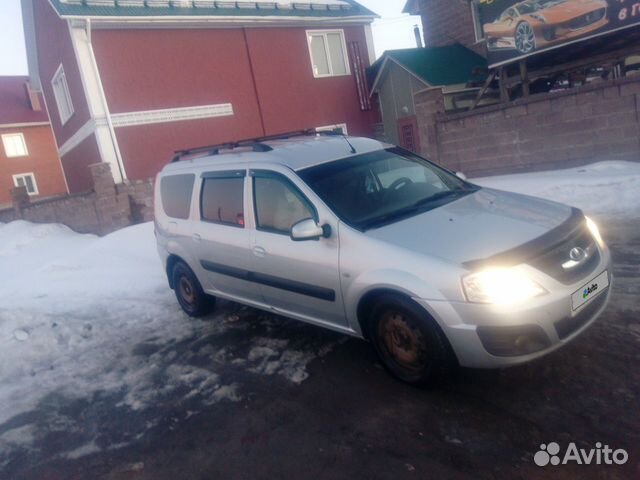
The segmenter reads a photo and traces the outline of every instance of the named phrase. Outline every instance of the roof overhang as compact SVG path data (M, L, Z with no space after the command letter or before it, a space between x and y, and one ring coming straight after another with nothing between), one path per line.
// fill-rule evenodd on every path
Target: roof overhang
M405 5L403 8L402 13L406 13L412 15L416 15L420 14L418 1L416 0L407 0Z
M387 55L384 59L382 64L378 70L377 74L370 90L370 98L376 91L379 83L383 77L387 67L387 65L390 61L408 73L419 81L427 86L427 88L438 88L441 86L435 86L431 85L423 79L418 76L395 59L392 57Z
M142 18L130 17L76 16L72 15L62 15L60 18L81 24L90 19L94 28L125 28L129 27L142 28L170 28L174 27L187 28L233 27L285 26L316 26L330 24L334 26L362 25L371 23L376 19L371 17L348 17L344 18L328 17L253 17L249 16L235 17L201 17L195 18L178 16L174 17L163 16L159 17L146 17Z
M0 129L6 129L25 128L32 127L47 126L51 124L48 122L27 122L25 123L0 124Z
M307 25L331 23L336 24L369 24L380 16L351 0L318 0L305 2L249 0L226 1L202 0L113 0L48 0L61 19L73 20L89 20L98 25L142 26L151 24L177 26L254 25Z

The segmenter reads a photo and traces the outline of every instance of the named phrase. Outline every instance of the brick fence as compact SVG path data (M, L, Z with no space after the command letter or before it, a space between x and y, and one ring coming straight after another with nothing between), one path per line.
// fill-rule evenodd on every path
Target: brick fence
M12 208L0 211L0 223L21 219L37 223L61 223L80 233L91 233L103 235L133 224L153 220L153 184L152 180L131 182L115 185L108 163L97 163L89 166L94 184L93 190L87 193L47 199L35 202L31 202L25 188L19 187L12 190Z
M439 90L429 90L417 93L415 98L420 134L422 154L453 170L461 171L471 176L477 176L569 167L604 160L640 161L640 77L629 77L617 80L607 81L556 93L535 95L506 104L480 108L476 111L445 115L442 95Z

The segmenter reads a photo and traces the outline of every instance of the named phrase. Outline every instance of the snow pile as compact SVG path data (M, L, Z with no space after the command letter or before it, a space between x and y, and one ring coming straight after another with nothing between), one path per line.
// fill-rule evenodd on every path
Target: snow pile
M318 355L313 351L304 351L287 349L289 342L285 339L260 338L255 342L256 346L249 351L248 357L248 361L253 364L248 371L268 375L279 374L288 378L295 383L300 383L309 377L305 366ZM319 355L324 356L321 352Z
M62 225L39 225L19 221L0 226L0 244L6 239L8 245L0 254L0 348L3 353L0 365L0 424L19 412L33 409L45 394L56 391L69 396L83 396L97 390L121 386L121 381L127 379L126 370L112 376L113 368L130 356L130 347L154 334L165 338L179 338L190 332L182 322L166 322L167 315L174 303L155 253L151 224L126 229L104 238L77 234Z
M206 406L222 401L241 401L241 385L232 380L225 380L223 367L229 366L258 374L276 374L298 383L307 377L306 366L325 345L299 344L294 348L285 341L268 341L261 337L243 336L245 344L226 361L224 348L210 344L200 348L203 337L213 340L231 329L248 330L251 324L248 320L227 324L219 310L212 319L192 320L182 313L170 289L158 257L151 223L126 228L102 238L78 234L64 226L18 221L0 225L0 398L0 467L14 448L31 443L38 435L34 423L13 428L7 422L22 413L47 410L46 399L53 395L68 400L90 398L97 393L118 396L117 407L140 412L165 401L178 402L197 401ZM272 349L269 356L272 362L268 368L252 349L267 345ZM65 419L62 430L72 428Z
M637 218L640 214L638 210L640 203L640 163L619 161L610 161L591 164L586 166L568 169L479 178L471 179L473 183L483 186L536 196L575 206L596 217L607 216L621 218Z

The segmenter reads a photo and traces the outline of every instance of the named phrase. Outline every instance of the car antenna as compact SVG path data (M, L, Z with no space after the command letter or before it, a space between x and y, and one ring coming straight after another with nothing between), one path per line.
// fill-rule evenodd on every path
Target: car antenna
M334 131L339 135L341 135L350 148L350 150L352 154L356 154L357 152L353 145L351 143L348 139L344 132L342 128L338 128Z

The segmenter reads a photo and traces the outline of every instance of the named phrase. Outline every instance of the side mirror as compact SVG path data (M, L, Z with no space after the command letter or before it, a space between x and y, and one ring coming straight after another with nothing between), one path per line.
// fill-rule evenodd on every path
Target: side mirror
M467 180L467 176L464 173L460 172L455 172L456 176L461 179L465 181Z
M323 227L318 225L313 218L309 218L300 221L293 225L291 229L290 236L293 241L317 240L323 237L330 236L327 234L328 226Z

